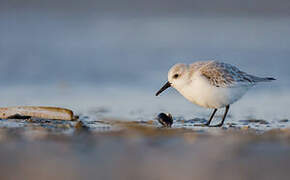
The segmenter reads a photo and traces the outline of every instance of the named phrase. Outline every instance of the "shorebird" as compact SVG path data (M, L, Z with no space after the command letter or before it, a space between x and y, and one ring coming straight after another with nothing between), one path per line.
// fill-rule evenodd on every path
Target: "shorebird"
M188 65L184 64L176 64L169 70L168 75L168 82L156 93L156 97L165 90L170 87L174 88L188 100L193 103L205 108L213 109L213 112L210 117L206 124L199 124L195 126L221 127L223 125L229 110L231 104L235 103L237 101L252 87L258 83L263 82L269 82L277 79L270 77L258 77L244 72L240 70L236 67L230 64L225 63L216 61L204 61L202 62L196 62L192 64ZM225 111L222 120L219 124L215 125L210 125L210 124L216 113L220 108L225 108Z

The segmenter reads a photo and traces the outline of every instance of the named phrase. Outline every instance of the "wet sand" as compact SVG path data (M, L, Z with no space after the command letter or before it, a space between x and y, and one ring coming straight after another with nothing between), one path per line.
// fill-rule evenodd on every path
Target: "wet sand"
M289 179L290 173L290 128L263 130L255 129L255 124L268 125L264 121L250 120L241 122L246 125L236 125L228 124L223 128L196 128L189 126L197 121L175 121L175 127L171 129L161 128L156 121L143 121L135 122L106 119L89 123L80 117L85 123L54 121L36 119L26 120L1 120L0 137L0 154L1 158L0 167L0 179L157 179L229 179ZM4 123L14 123L14 127L5 127ZM284 119L281 123L288 123ZM180 126L183 122L186 125Z

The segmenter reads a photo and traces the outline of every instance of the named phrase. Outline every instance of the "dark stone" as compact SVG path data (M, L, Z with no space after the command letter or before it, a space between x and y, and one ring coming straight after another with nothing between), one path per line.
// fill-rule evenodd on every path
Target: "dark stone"
M158 122L164 126L162 127L171 127L173 123L173 118L172 118L171 114L160 113L157 118Z

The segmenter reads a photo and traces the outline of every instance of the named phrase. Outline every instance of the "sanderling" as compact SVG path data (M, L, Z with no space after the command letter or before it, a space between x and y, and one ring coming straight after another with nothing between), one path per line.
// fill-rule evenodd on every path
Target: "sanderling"
M188 65L184 64L176 64L169 70L168 75L168 81L156 94L157 97L161 92L172 86L187 99L191 102L196 104L202 107L207 108L214 109L212 114L206 124L202 124L197 126L221 127L224 122L231 104L235 103L238 100L252 87L256 84L260 82L268 82L276 79L269 77L263 78L251 75L244 72L240 70L236 67L230 64L214 61L206 61L202 62L196 62L192 64ZM215 114L219 108L225 108L225 112L223 117L221 123L213 126L209 126Z

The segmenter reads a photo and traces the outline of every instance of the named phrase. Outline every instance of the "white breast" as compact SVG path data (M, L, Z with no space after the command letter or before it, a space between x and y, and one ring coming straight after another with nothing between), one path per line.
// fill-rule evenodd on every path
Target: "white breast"
M224 88L211 85L206 78L197 73L195 74L194 74L190 83L185 85L181 87L176 87L177 90L187 99L193 103L206 108L221 108L226 106L232 104L238 100L246 93L249 88L245 86L235 87Z

